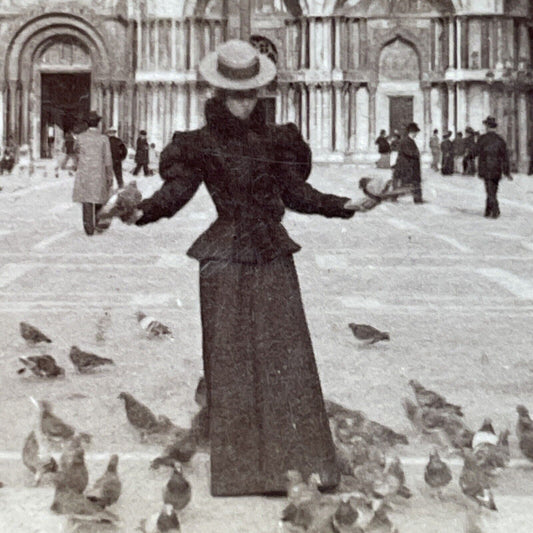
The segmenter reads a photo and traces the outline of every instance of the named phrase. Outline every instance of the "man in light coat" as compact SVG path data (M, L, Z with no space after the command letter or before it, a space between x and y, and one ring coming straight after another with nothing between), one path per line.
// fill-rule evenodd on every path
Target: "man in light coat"
M73 201L82 203L83 209L83 223L85 232L89 235L93 235L95 230L100 231L105 229L104 225L98 225L98 212L107 201L111 193L113 181L113 173L112 158L109 140L107 136L100 133L98 127L101 118L95 111L91 111L87 119L88 129L83 133L79 135L78 142L79 151L78 160L78 166L73 189Z

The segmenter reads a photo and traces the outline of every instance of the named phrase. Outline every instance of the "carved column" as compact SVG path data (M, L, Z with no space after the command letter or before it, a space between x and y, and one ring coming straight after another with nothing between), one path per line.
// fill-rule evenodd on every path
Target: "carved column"
M145 47L145 53L144 70L153 70L153 64L151 60L151 44L150 46L151 36L150 34L151 30L151 24L149 20L146 20L143 24L143 35Z
M284 83L279 86L280 91L281 101L281 123L285 123L288 122L288 100L289 88L288 84Z
M0 144L3 145L6 137L5 126L5 82L2 80L0 80Z
M334 135L334 144L333 149L337 152L345 152L345 123L344 119L345 115L343 101L343 82L334 82L333 86L334 96L334 103L335 111L333 127Z
M448 129L453 132L457 131L456 125L456 121L455 94L455 84L452 82L448 83L447 82L448 105Z
M316 20L315 16L308 19L308 31L309 29L308 38L309 60L309 68L312 70L317 68L316 53L317 55L317 43Z
M348 126L348 149L350 153L355 153L357 144L356 141L356 135L358 134L357 121L357 93L361 84L349 83L347 93L347 104L349 121Z
M377 84L373 83L368 83L369 99L369 130L368 149L371 150L373 146L374 139L376 138L376 100Z
M467 116L468 111L467 100L467 87L465 82L460 82L457 84L456 95L456 131L460 131L464 133L465 128L467 124L468 117Z
M146 83L140 83L138 86L138 120L136 124L135 123L137 133L140 130L148 128L147 127L146 99L147 88Z
M163 136L163 146L170 142L173 131L173 126L172 122L173 120L172 97L172 88L171 83L165 83L164 88L165 110L165 128Z
M364 152L368 151L369 145L369 115L370 117L369 108L369 94L366 87L360 87L356 93L356 111L357 123L356 146L358 152Z
M449 68L457 68L456 55L457 44L456 40L455 23L453 17L450 17L448 21L448 46Z
M29 143L29 129L30 125L29 110L29 81L24 81L21 85L21 106L22 110L21 117L21 143Z
M8 84L9 86L9 126L8 133L12 135L16 141L18 138L18 128L17 119L18 113L17 96L17 92L18 82L15 80L9 80Z
M421 87L423 95L424 122L423 129L423 136L424 134L423 142L424 150L429 150L429 141L431 134L431 83L425 82L421 83Z
M332 52L331 48L332 32L332 19L330 17L322 19L323 27L323 47L322 45L323 53L323 67L328 71L332 69Z
M297 123L295 98L296 94L295 87L293 84L289 84L287 98L288 98L287 107L287 122Z
M122 130L121 129L122 124L120 122L121 118L120 113L120 96L121 86L120 82L113 82L112 85L113 102L112 109L112 123L115 128L117 128L117 132Z
M199 119L198 92L197 83L191 83L188 85L189 89L189 110L190 114L189 119L189 128L194 129L198 127Z
M363 67L367 65L368 40L367 20L365 19L359 19L359 34L360 38L359 53L359 65Z
M176 117L177 129L181 131L186 130L188 121L186 111L187 87L182 84L178 84L176 92L176 110L175 108Z
M142 37L142 20L139 14L136 24L136 37L137 41L136 45L137 61L137 68L142 70L144 66L143 58Z
M518 158L519 172L527 172L529 160L528 141L528 106L526 93L521 91L518 95L518 118L517 125L518 147Z
M299 63L300 63L299 68L302 69L306 68L306 63L307 53L306 55L307 43L306 35L307 29L307 19L301 18L299 22L299 26L300 30L299 35L300 48Z
M333 18L334 43L334 61L333 66L337 69L342 69L343 67L341 64L341 35L342 25L343 19L337 17Z
M321 131L321 145L324 150L331 151L332 149L332 129L334 117L332 115L331 84L322 84L322 99L321 110L322 118Z
M301 88L300 121L300 130L302 135L305 140L309 141L309 87L302 83Z
M156 18L153 23L154 27L153 41L154 43L154 69L159 70L160 44L159 40L159 36L160 32L159 31L160 21Z

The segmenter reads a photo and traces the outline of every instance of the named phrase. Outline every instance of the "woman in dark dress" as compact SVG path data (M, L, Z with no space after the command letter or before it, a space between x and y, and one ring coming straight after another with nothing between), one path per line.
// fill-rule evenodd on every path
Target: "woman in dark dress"
M292 255L300 249L281 224L285 209L331 217L351 218L356 211L365 211L380 203L370 200L357 204L344 197L321 193L306 183L311 167L311 153L294 124L268 125L257 104L256 89L269 83L276 73L274 64L246 42L233 40L223 44L201 62L200 73L219 92L205 107L206 126L199 130L176 133L161 155L160 173L164 183L161 189L138 205L136 225L144 225L165 217L171 217L188 202L203 181L216 207L218 217L188 250L188 255L199 261L204 374L206 378L211 452L211 493L216 496L274 493L286 491L286 470L298 469L306 479L312 472L318 472L323 487L334 487L340 479L334 449Z
M442 160L441 171L443 175L452 175L454 172L454 154L452 141L449 140L452 134L451 132L447 132L443 137L443 140L441 144Z

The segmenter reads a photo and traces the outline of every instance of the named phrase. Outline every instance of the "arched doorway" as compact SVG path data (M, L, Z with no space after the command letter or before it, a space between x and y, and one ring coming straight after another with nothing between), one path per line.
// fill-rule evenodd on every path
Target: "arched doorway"
M7 133L12 135L19 144L29 143L35 157L51 157L48 140L53 138L56 148L61 148L63 133L74 126L90 107L96 108L102 115L105 110L109 118L110 105L106 105L100 86L111 83L111 72L107 48L100 33L82 17L60 13L53 13L31 19L19 29L9 44L5 65L8 86L7 103Z

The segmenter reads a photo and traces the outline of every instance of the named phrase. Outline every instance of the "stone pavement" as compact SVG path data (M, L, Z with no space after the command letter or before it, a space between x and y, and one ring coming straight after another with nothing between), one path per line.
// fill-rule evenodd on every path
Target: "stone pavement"
M406 466L407 482L416 496L392 515L402 533L437 533L464 532L466 506L457 484L460 460L451 459L455 475L446 502L436 502L427 497L422 474L430 445L415 437L401 408L401 398L410 394L406 381L414 377L464 407L467 423L476 428L485 416L492 416L496 430L511 428L513 467L501 475L494 490L499 513L482 512L478 518L483 532L529 533L533 522L533 469L521 457L514 435L517 402L533 408L533 364L531 360L533 304L533 178L521 175L501 183L501 219L483 219L484 193L481 180L459 176L443 177L426 169L423 186L426 203L416 207L408 197L345 221L287 212L284 226L303 249L295 257L325 396L357 409L409 436L411 445L397 450ZM0 327L2 332L0 382L0 479L6 486L0 490L0 532L65 532L65 520L49 511L54 489L49 484L35 490L19 456L22 445L37 417L28 395L51 400L58 415L95 437L87 458L92 481L101 474L109 453L118 452L125 491L113 510L123 519L119 532L133 533L140 519L158 510L168 471L149 471L148 464L161 448L141 444L128 425L118 393L125 389L157 411L169 415L175 423L186 426L196 409L192 395L202 368L197 265L184 251L214 217L214 208L204 189L176 216L142 228L126 226L116 220L106 233L88 238L82 230L80 206L71 203L72 177L41 162L33 178L0 176ZM208 456L200 454L185 471L193 485L193 500L180 515L183 533L274 533L285 500L272 498L211 498L208 489ZM358 197L357 179L364 175L386 175L386 171L337 165L316 166L309 181L320 190ZM41 352L53 354L68 371L64 380L45 382L17 375L17 356ZM92 375L76 375L67 357L72 344L115 359L117 366ZM175 332L175 342L145 339L133 315L140 309L167 323ZM390 332L391 342L365 348L358 346L346 324L351 321L368 323ZM37 325L55 341L44 348L29 349L19 336L18 324L22 319ZM160 186L158 176L136 180L145 196Z

